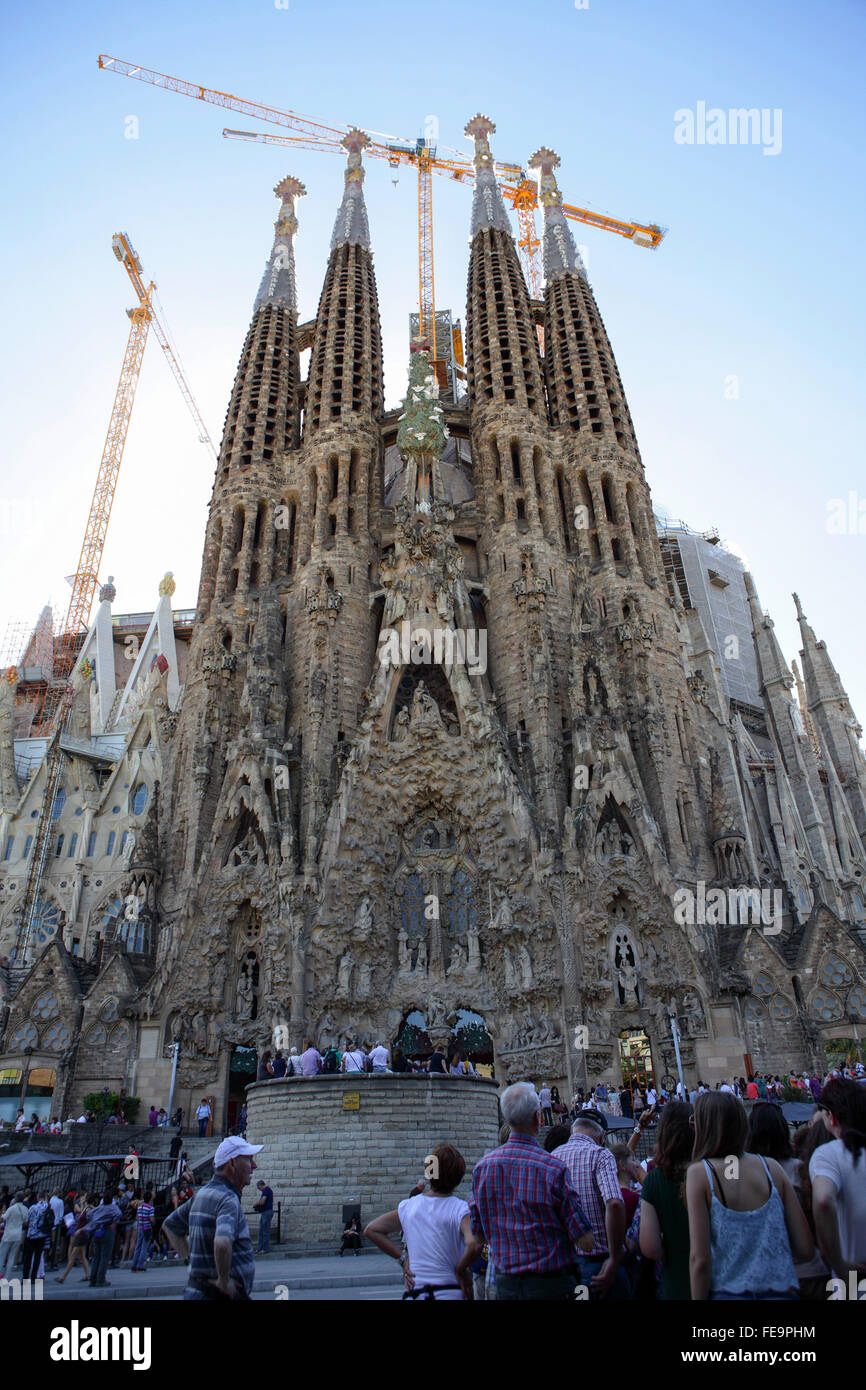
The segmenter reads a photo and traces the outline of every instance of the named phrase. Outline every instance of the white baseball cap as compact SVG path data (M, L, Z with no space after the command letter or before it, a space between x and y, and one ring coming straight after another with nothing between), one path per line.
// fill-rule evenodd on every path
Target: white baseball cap
M258 1154L265 1145L251 1145L244 1139L238 1136L230 1136L221 1142L214 1156L214 1169L220 1168L236 1157Z

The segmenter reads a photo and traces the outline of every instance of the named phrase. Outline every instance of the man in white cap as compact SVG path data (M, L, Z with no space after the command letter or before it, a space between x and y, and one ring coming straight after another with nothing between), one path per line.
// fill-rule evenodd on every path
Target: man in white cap
M241 1205L241 1192L250 1182L256 1167L254 1157L264 1145L251 1145L241 1136L229 1136L220 1144L214 1157L215 1177L190 1200L182 1205L164 1221L162 1229L170 1243L180 1256L190 1260L190 1274L184 1300L250 1299L255 1272L255 1260L248 1224Z

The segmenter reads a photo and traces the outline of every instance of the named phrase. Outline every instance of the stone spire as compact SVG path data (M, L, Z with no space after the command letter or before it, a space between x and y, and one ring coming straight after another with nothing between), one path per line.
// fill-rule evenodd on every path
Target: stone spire
M793 594L803 643L801 651L803 678L809 715L820 736L821 743L831 758L851 808L860 836L866 841L866 760L860 745L862 730L823 640L818 640L803 612L798 596Z
M473 159L476 171L471 220L471 238L475 237L479 231L492 228L511 234L511 227L496 177L488 136L496 130L494 123L484 115L478 114L467 123L464 134L475 141L475 149Z
M539 199L544 210L543 262L545 280L548 282L569 273L578 274L586 278L586 271L578 251L562 206L562 194L558 187L554 171L560 164L559 156L552 150L542 146L529 159L528 168L539 170Z
M274 225L275 233L272 251L266 267L255 303L256 308L266 304L281 304L293 314L297 308L293 240L299 226L295 210L295 198L304 196L306 189L296 177L288 176L275 187L274 192L281 200L279 215Z
M340 142L348 154L343 197L335 221L330 246L330 252L343 245L358 245L370 250L370 239L368 217L363 191L365 172L362 162L362 150L371 143L366 133L356 128L351 128Z

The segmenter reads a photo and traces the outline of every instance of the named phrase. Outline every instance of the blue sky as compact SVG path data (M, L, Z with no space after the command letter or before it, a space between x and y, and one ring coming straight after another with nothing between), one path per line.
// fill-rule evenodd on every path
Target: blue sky
M828 505L853 493L866 514L862 237L866 218L863 81L866 9L862 3L728 3L721 7L635 0L552 0L419 6L339 0L217 0L209 4L57 4L7 9L0 108L7 213L2 230L4 457L0 496L0 641L8 619L30 620L47 600L66 605L127 334L131 288L109 249L113 232L127 230L159 292L203 415L218 442L238 357L271 237L277 179L295 172L307 185L296 246L301 316L314 315L343 174L338 157L225 142L223 126L254 127L247 118L97 70L100 51L306 115L414 138L435 117L442 144L468 149L462 126L479 109L496 120L495 154L522 163L540 143L558 150L567 201L670 228L660 251L648 252L588 226L576 229L624 381L656 506L701 530L714 526L748 558L789 660L799 650L791 590L834 657L859 715L866 720L866 657L862 629L866 533L828 534ZM194 607L212 468L153 338L146 354L102 568L116 577L118 612L152 608L163 571L175 571L177 605ZM412 173L370 162L366 184L383 322L387 397L395 405L403 394L416 280L415 186ZM768 156L759 145L677 144L674 113L698 105L781 110L781 151ZM437 179L434 190L437 303L464 317L470 191Z

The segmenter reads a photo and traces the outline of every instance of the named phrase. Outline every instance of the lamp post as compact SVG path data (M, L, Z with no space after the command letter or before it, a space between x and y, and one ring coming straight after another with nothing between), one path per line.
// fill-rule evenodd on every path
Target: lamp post
M167 1050L172 1056L172 1067L168 1108L169 1122L170 1124L173 1109L178 1061L180 1046L179 1042L174 1042L169 1044Z
M668 1013L675 1053L678 1077L685 1093L685 1087L681 1059L679 1043L679 1031L676 1012L674 1007L669 1006Z

